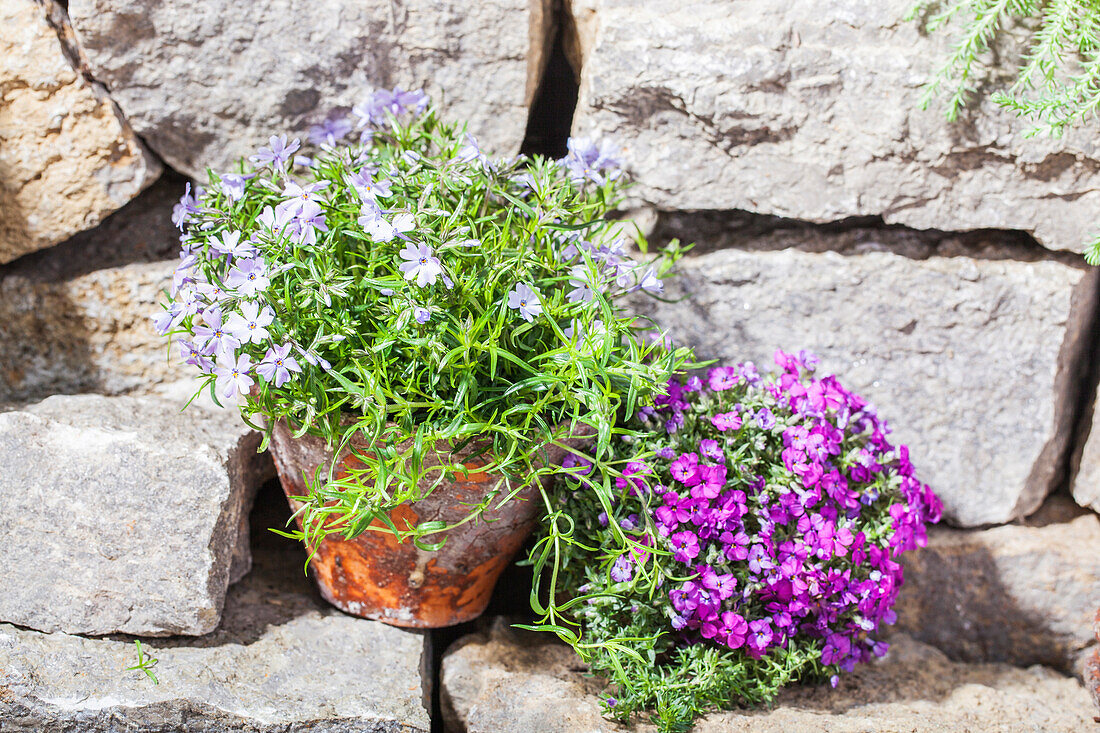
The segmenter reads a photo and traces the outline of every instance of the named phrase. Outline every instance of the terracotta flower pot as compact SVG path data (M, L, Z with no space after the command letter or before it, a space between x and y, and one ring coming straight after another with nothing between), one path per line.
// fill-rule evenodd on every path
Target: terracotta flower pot
M445 545L437 551L421 551L409 539L400 544L389 531L368 531L349 541L332 535L321 541L309 568L324 598L347 613L403 627L434 628L460 624L478 617L486 607L498 578L531 531L541 504L536 486L530 486L498 510L486 511L482 518L447 532ZM439 520L451 525L468 515L468 504L479 502L498 477L476 470L486 464L483 458L469 460L472 448L451 458L466 465L470 475L441 483L424 499L396 507L389 516L399 529L410 528L421 522ZM328 467L333 458L323 439L311 435L294 438L284 422L273 427L271 449L282 486L294 511L302 505L289 497L306 495L305 476L312 478L319 466ZM361 464L346 451L340 455L336 475L347 475L347 467ZM551 460L559 463L563 452L559 449L549 451ZM369 450L367 443L355 443L359 451ZM439 465L429 456L426 465Z

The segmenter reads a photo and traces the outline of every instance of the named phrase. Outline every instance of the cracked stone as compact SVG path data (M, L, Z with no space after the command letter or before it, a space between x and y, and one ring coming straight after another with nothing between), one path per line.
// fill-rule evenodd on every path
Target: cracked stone
M246 427L234 411L195 408L180 412L181 403L154 398L79 395L51 397L31 406L0 413L0 512L5 518L0 534L7 558L0 571L0 621L43 631L87 634L202 635L217 628L231 575L243 575L249 561L240 548L242 520L256 488L273 473L267 454L257 454L259 435Z
M0 26L6 30L0 40L0 175L0 263L61 242L76 233L91 228L151 184L161 172L161 164L149 154L108 98L74 70L47 15L51 6L25 0L4 0L0 5Z
M770 367L774 350L809 350L821 356L821 372L836 374L845 384L873 402L892 427L895 442L909 444L916 471L943 499L947 521L960 527L1009 522L1035 511L1061 478L1069 448L1091 307L1097 291L1097 272L1053 260L1029 262L936 255L918 260L895 253L894 232L884 230L846 254L785 249L775 251L726 249L708 252L708 239L701 239L703 253L681 259L678 277L668 281L669 304L640 298L637 305L668 330L674 341L695 346L698 356L734 363L748 359ZM824 249L832 248L834 235L823 230L813 234Z
M94 77L106 85L139 134L171 167L205 181L206 166L224 171L278 133L302 134L336 108L347 111L376 87L425 88L450 119L470 121L470 130L487 149L503 155L518 152L527 123L527 108L535 90L550 39L535 31L544 28L550 2L493 1L470 4L336 0L252 5L247 13L226 0L203 0L183 6L138 0L71 0L68 10ZM248 104L241 104L242 89L248 89Z
M245 580L229 590L222 622L216 631L201 638L146 639L142 648L157 661L151 670L160 682L155 685L141 671L124 671L137 661L133 640L118 637L93 639L59 633L45 634L0 623L0 732L75 730L92 733L138 730L148 733L283 733L307 730L316 733L427 733L431 726L423 702L421 675L425 635L344 615L323 602L304 573L304 550L296 543L273 535L267 528L284 526L290 514L279 491L262 492L253 516L255 567Z
M914 4L909 0L743 0L735 4L714 0L686 4L673 0L572 0L566 3L577 27L573 57L583 65L573 134L606 137L619 143L639 184L632 194L663 209L741 209L819 222L869 215L916 228L955 230L998 228L1028 231L1048 248L1080 251L1093 232L1100 194L1095 122L1071 131L1060 139L1024 136L1033 124L985 100L956 123L945 122L941 102L926 111L918 108L921 86L955 43L951 33L921 34L917 24L901 21Z

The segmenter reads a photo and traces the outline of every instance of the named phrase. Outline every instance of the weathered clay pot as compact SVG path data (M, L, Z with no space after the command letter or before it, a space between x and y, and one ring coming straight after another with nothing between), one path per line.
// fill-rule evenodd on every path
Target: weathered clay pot
M309 567L324 598L345 612L402 627L435 628L458 624L477 618L486 608L498 577L532 530L540 504L533 485L497 510L486 511L484 516L447 532L445 545L437 551L421 551L409 539L400 544L389 531L368 531L349 541L333 536L322 540ZM469 471L468 478L456 476L454 481L444 481L422 500L399 506L389 514L396 527L404 530L422 522L437 520L452 524L467 516L469 503L480 501L497 477L475 470L486 464L483 458L469 459L474 448L452 456L452 462L462 462ZM320 465L327 469L333 458L323 439L311 435L294 439L285 423L275 423L270 447L282 486L294 510L301 506L289 497L307 494L304 476L312 478ZM340 455L336 475L347 475L346 466L362 465L346 451ZM549 451L550 460L557 462L562 456L560 451ZM357 450L368 451L366 443L355 443Z

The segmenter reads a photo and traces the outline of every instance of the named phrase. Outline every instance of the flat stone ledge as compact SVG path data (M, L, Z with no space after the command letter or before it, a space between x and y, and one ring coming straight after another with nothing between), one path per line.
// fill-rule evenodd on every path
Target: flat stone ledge
M1022 669L1001 664L964 664L953 662L934 648L897 633L887 657L845 676L836 690L825 686L792 688L781 694L774 707L768 710L715 713L698 721L697 733L786 733L790 731L824 731L828 733L897 733L917 731L924 733L1033 733L1037 731L1090 731L1096 710L1088 693L1078 681L1039 666ZM467 733L589 731L603 733L653 731L649 725L624 726L600 717L596 681L585 677L578 659L566 646L547 642L545 637L514 631L499 622L489 631L462 639L445 655L441 680L445 719L453 731Z
M221 733L228 730L255 733L428 733L431 723L422 702L421 666L425 635L342 614L323 602L304 573L305 552L295 543L272 535L267 528L282 526L289 514L277 492L261 493L253 519L255 565L249 576L229 590L222 622L216 631L204 637L149 639L142 646L159 662L152 668L160 683L156 685L141 672L123 670L137 661L131 637L89 638L58 633L45 634L0 623L0 732L49 731L176 733Z

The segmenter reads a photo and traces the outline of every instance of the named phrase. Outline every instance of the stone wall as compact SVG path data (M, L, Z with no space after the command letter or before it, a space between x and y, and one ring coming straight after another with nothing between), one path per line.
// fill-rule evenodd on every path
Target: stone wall
M201 450L205 462L180 473L214 498L197 532L206 543L185 583L165 585L156 602L118 581L110 561L82 586L112 614L94 623L82 601L0 605L0 640L0 671L38 649L118 651L110 640L85 641L61 633L207 633L237 639L222 617L227 587L249 567L245 509L269 468L239 469L237 455L252 437L207 411L180 418L178 373L147 317L171 277L177 235L169 215L186 179L225 169L276 133L302 134L333 110L347 110L375 86L425 87L447 116L465 119L485 147L500 153L565 149L555 131L569 118L574 136L612 138L637 182L628 204L654 243L693 242L662 302L638 301L638 307L704 358L769 362L774 349L816 351L827 370L874 401L945 504L947 524L911 563L899 610L908 652L889 671L904 676L925 663L997 689L1004 720L1027 710L1027 695L1074 696L1069 681L1005 666L1041 664L1072 672L1090 643L1100 561L1100 408L1093 407L1100 368L1100 275L1079 256L1100 210L1100 157L1095 124L1056 140L1024 138L1025 124L990 106L970 110L957 124L917 107L920 85L947 44L900 20L911 0L494 0L482 3L282 0L241 5L212 0L181 5L123 0L0 0L0 348L2 438L0 507L7 516L33 505L51 507L37 525L13 529L12 543L31 533L59 558L84 536L53 537L73 506L47 497L95 482L105 506L127 507L136 485L165 486L164 477L109 470L110 445L139 462L153 433L165 455ZM455 729L496 730L520 710L488 704L539 679L516 679L482 648L524 646L522 640L488 632L458 646L442 682ZM81 711L47 705L53 682L0 680L0 706L18 698L28 727L94 720ZM381 713L327 698L316 719L401 721L414 730L428 724L403 701L400 711ZM119 698L188 711L202 695L198 681L175 698L119 692ZM51 469L41 446L82 433L89 447L65 452L65 470ZM343 627L310 607L301 613L320 649ZM871 695L880 723L922 714L892 697ZM582 697L590 692L562 663L553 683ZM1077 720L1081 710L1047 706L1035 715ZM591 695L561 718L594 716ZM281 696L235 715L243 719L289 699ZM929 713L950 720L958 706L946 701ZM86 424L95 410L114 416L111 425ZM273 649L285 641L277 632L256 631ZM996 711L975 724L996 730ZM116 526L138 545L148 537ZM393 641L418 649L419 638Z

